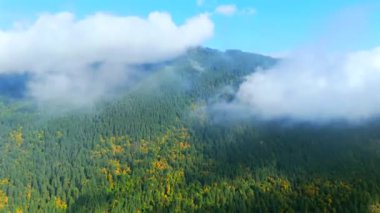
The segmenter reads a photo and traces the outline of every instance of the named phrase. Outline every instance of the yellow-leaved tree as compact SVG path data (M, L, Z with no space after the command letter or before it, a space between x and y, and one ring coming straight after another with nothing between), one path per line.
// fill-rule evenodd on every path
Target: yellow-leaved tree
M17 146L21 146L23 144L24 140L23 135L23 131L22 127L19 127L17 130L13 130L9 135L10 140L16 144Z
M57 208L62 209L66 209L67 207L67 203L65 201L58 197L56 197L55 200L55 204Z
M0 192L0 210L4 210L4 209L8 204L8 197L1 189Z

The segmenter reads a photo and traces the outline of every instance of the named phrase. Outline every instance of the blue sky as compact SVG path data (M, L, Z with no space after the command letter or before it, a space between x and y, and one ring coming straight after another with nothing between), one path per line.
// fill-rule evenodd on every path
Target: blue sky
M240 0L232 1L204 0L202 4L197 4L197 0L183 0L179 1L167 0L138 0L133 1L125 0L74 0L68 1L62 0L48 1L42 0L38 1L16 0L0 0L0 29L7 29L16 21L33 21L39 13L48 12L52 13L66 11L74 13L77 17L81 17L102 11L124 16L133 15L145 17L152 11L165 11L171 14L175 22L182 23L188 18L198 14L208 12L212 14L219 5L236 5L237 11L232 15L213 14L212 19L215 25L215 36L204 45L219 49L240 49L248 51L263 53L279 53L289 51L316 40L337 34L344 37L351 37L350 48L355 49L367 49L380 45L380 2L375 0L360 1L356 0L336 0L332 1L312 0L305 1L297 0ZM248 9L256 13L247 14Z

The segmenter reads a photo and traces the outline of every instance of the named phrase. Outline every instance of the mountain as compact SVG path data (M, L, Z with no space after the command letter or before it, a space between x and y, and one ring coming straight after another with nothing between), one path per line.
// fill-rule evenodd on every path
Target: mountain
M266 69L276 64L278 59L236 50L220 51L207 48L195 48L178 58L157 64L136 65L136 69L145 73L134 84L123 89L118 98L102 101L90 110L80 110L57 115L47 114L39 110L31 100L11 98L13 94L3 93L0 106L0 211L21 212L365 212L378 210L380 198L380 171L378 167L380 160L380 124L376 122L358 126L344 125L332 125L318 126L302 124L285 125L278 121L265 122L249 117L232 121L224 116L219 119L213 119L218 115L212 112L212 106L219 103L229 103L235 100L234 94L245 77L259 68ZM6 86L26 85L27 81Z

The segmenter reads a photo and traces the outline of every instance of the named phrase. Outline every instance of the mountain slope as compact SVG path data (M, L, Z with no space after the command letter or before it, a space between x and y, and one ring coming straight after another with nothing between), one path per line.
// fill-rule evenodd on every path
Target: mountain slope
M176 59L159 64L142 65L138 68L146 70L146 76L124 91L121 97L100 103L90 112L73 112L63 115L50 117L42 114L22 100L7 101L1 106L0 145L0 211L49 212L202 212L276 212L367 211L379 202L380 188L380 171L376 168L380 161L378 142L380 138L379 123L353 127L315 127L311 125L284 126L275 122L262 123L253 119L246 119L236 122L215 122L206 111L198 114L198 109L220 101L230 101L245 76L259 68L265 69L275 64L276 60L269 57L232 50L224 52L205 48L197 48Z

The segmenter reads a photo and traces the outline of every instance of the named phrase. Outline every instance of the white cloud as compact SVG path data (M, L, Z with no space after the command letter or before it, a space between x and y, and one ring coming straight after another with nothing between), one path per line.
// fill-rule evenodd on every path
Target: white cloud
M126 67L133 64L151 63L170 59L184 53L188 48L200 45L213 35L213 23L207 15L199 15L188 20L183 25L177 26L168 13L153 12L146 18L130 16L125 17L99 13L77 20L72 13L63 12L56 14L43 14L32 24L24 26L18 26L12 29L0 31L0 73L29 72L34 77L28 86L30 95L38 100L45 101L51 101L62 100L63 103L86 104L106 95L109 90L128 79L130 72ZM90 66L97 62L100 66Z
M380 47L371 50L351 53L339 56L319 53L302 52L293 56L271 69L263 71L258 71L247 77L246 81L241 85L237 94L237 98L241 104L249 106L251 110L265 119L288 118L305 121L317 121L324 122L334 120L360 121L375 117L380 115Z
M237 12L237 8L236 5L232 5L232 4L230 5L222 5L218 6L215 10L216 13L219 14L227 16L231 16L235 14Z

